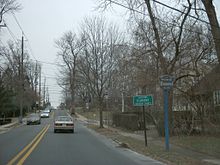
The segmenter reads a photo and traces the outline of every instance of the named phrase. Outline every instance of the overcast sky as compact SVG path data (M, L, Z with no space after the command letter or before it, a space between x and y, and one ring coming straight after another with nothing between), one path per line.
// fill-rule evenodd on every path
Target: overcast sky
M84 18L89 16L101 14L101 12L96 10L97 4L95 0L19 0L22 6L22 10L15 14L16 17L28 40L25 43L31 59L40 61L42 64L42 83L45 76L46 78L46 84L49 88L50 101L51 101L53 106L59 105L61 100L61 88L57 85L56 78L59 73L58 70L58 66L51 64L55 64L59 62L57 58L57 49L55 46L54 41L58 39L66 32L72 30L78 30L80 24ZM11 15L7 15L5 19L7 25L14 35L16 40L21 38L22 31L17 24L15 18ZM111 11L107 13L102 13L109 20L117 22L122 19L122 14ZM14 40L9 33L7 29L2 29L3 37L4 38L3 42L6 43L7 39ZM121 25L123 23L120 21Z
M46 78L46 83L49 88L50 100L53 106L59 105L61 100L61 88L57 85L56 78L59 73L56 65L51 65L50 63L54 64L58 62L57 55L56 56L57 50L55 46L54 41L62 36L64 32L71 30L77 30L79 27L79 25L85 17L93 15L101 14L101 12L94 10L97 5L96 0L18 0L22 5L22 10L15 14L17 19L25 34L29 42L25 42L27 46L27 50L31 50L31 54L30 58L42 62L43 71L42 78L42 83L45 76ZM113 20L115 22L120 23L121 26L126 23L126 21L123 14L117 11L122 10L119 6L115 9L105 13L105 17L109 20ZM5 18L7 25L15 36L16 39L20 39L22 33L13 16L10 15ZM3 34L4 42L9 39L13 41L12 37L6 29L3 29ZM215 0L215 4L218 11L220 11L220 0Z

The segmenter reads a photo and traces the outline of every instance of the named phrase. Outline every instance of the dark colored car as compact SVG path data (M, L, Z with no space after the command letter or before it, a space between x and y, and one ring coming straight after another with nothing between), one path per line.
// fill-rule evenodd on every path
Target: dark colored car
M28 115L27 120L27 125L34 124L41 124L41 120L40 115L36 113L31 113L33 114Z

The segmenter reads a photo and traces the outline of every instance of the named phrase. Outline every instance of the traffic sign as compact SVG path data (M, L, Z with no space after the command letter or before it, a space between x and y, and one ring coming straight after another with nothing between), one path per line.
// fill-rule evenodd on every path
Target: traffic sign
M164 75L160 76L160 86L164 89L169 89L173 86L174 76L170 75Z
M139 95L137 96L133 96L133 105L136 106L142 106L149 105L153 105L153 96L151 95Z

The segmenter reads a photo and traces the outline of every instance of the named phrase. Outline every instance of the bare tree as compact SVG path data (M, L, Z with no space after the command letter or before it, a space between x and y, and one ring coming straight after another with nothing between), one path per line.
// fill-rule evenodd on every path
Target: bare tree
M18 0L1 0L0 3L0 22L1 24L3 20L3 16L8 13L17 11L21 9L21 5L16 1Z
M21 71L21 58L20 53L21 55L21 50L20 43L15 43L9 42L9 43L8 47L5 47L1 53L3 61L2 68L2 73L1 80L4 88L11 91L12 95L10 95L10 99L14 102L9 104L10 110L17 110L18 108L18 101L20 98L19 94L21 89L21 84L19 75ZM32 66L32 67L36 67L29 61L29 56L27 52L25 52L24 55L23 76L23 82L22 89L24 93L24 97L22 98L24 103L24 109L30 109L30 108L35 100L36 94L35 96L35 91L32 87L31 82L31 76L29 75L34 75L35 71L28 69Z
M172 74L176 76L175 86L177 82L189 77L191 78L200 76L198 70L199 64L208 54L210 57L213 52L213 48L212 41L208 32L207 28L202 29L198 28L199 26L203 27L201 23L196 19L192 19L190 14L193 9L193 3L189 0L185 1L184 6L180 10L180 12L168 11L170 14L161 14L160 6L155 2L148 0L142 1L136 0L132 1L124 0L120 0L114 1L107 0L100 2L100 7L105 8L109 7L112 3L119 5L127 7L133 15L145 15L141 24L138 20L139 25L139 29L136 34L143 48L145 48L145 53L143 53L143 56L150 56L155 59L154 65L157 69L156 75L159 76L163 74ZM172 117L172 107L173 91L171 91L169 97L170 102L169 109L169 116ZM171 15L172 17L167 17L164 15ZM202 35L201 31L206 33ZM167 10L163 10L165 13ZM154 78L158 80L158 77ZM147 15L145 11L147 11ZM149 18L149 22L147 18Z
M86 18L81 26L82 34L81 34L84 45L83 51L79 63L80 63L79 67L79 71L81 75L84 79L87 84L87 88L89 88L89 92L97 98L99 107L100 115L100 127L103 127L103 110L104 98L106 91L110 87L111 83L112 76L114 72L117 63L116 59L118 55L117 51L118 45L122 43L121 36L116 26L112 24L108 24L103 18L93 17L95 18Z
M79 41L75 33L74 33L70 31L70 32L65 33L60 39L56 41L56 44L59 50L58 55L60 55L66 67L65 70L60 71L68 74L67 75L63 74L66 76L60 79L63 79L67 81L64 81L64 86L69 88L71 97L71 104L69 108L71 108L73 111L74 102L74 97L76 93L75 91L76 85L76 79L77 63L77 59L80 52L82 48L82 44ZM62 83L61 86L63 86ZM73 113L75 112L71 112Z
M213 0L200 0L203 4L205 8L205 11L209 20L210 25L213 38L215 43L215 47L218 59L219 64L220 62L220 28L216 13L215 8L213 4Z

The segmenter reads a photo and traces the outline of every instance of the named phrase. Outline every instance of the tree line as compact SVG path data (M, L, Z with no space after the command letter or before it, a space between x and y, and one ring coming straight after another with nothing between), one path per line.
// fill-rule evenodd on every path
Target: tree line
M57 82L63 89L64 97L66 104L70 108L74 109L74 106L80 103L88 103L95 106L99 109L100 115L100 127L103 127L103 112L107 107L106 102L108 99L108 108L117 111L127 111L134 109L131 104L131 100L132 96L142 94L152 94L154 97L154 107L147 114L158 128L163 122L162 116L163 102L162 91L160 87L159 76L166 74L174 75L175 79L173 88L169 94L169 107L170 125L175 128L173 123L174 119L173 110L182 110L186 109L192 112L193 117L184 119L192 121L199 118L201 122L208 113L210 123L215 112L209 111L207 99L192 90L212 69L219 65L220 31L215 9L213 5L213 1L205 0L189 0L171 3L177 8L174 8L155 0L135 1L121 0L106 0L99 2L98 9L105 10L117 4L128 9L129 16L128 21L128 30L124 33L116 23L109 22L106 18L99 16L86 17L79 26L81 30L65 32L55 43L58 50L57 53L64 65L60 69L60 75ZM24 89L24 103L26 107L30 107L34 100L38 100L39 95L35 91L39 68L36 63L32 63L27 52L24 53L23 66L23 75L21 81L21 50L20 43L9 43L8 46L1 46L0 58L1 58L1 95L0 99L2 103L1 111L6 109L12 105L19 107L19 91ZM17 11L20 7L15 0L9 0L4 2L14 6L5 10L7 5L1 5L1 16L10 10Z
M124 105L128 109L134 109L130 104L132 95L145 94L153 94L155 101L154 110L147 113L158 127L163 121L161 115L163 104L162 90L160 88L159 76L166 74L175 76L174 86L169 95L169 108L170 124L173 125L173 109L183 110L190 106L190 110L196 114L196 118L202 119L206 113L204 111L205 101L199 97L195 102L196 94L189 91L208 73L219 64L219 53L217 49L219 46L219 39L216 35L219 31L219 27L214 7L212 1L195 1L173 2L177 7L178 11L169 9L157 3L159 1L130 1L124 0L112 1L106 0L99 3L98 8L104 10L116 4L127 8L130 12L128 21L129 27L128 33L122 32L116 24L107 21L105 18L97 16L85 18L80 25L80 30L67 32L55 42L58 49L58 53L66 67L61 68L62 77L60 76L59 83L63 88L65 92L65 98L71 108L81 100L85 102L91 102L98 107L100 114L100 127L103 127L103 110L106 109L106 96L110 100L110 104L113 110L120 110L126 99L128 105ZM185 120L193 120L194 116L190 118ZM205 13L208 16L204 17Z
M46 103L42 99L40 91L39 86L40 83L41 65L39 62L31 60L30 55L26 48L24 41L24 37L22 37L20 41L15 40L13 41L9 40L5 46L1 41L0 48L0 111L1 117L7 117L18 116L22 115L21 112L23 113L33 111L41 107L40 102ZM22 9L21 4L14 0L5 0L0 2L0 28L8 28L4 21L6 15L10 15L19 11Z

